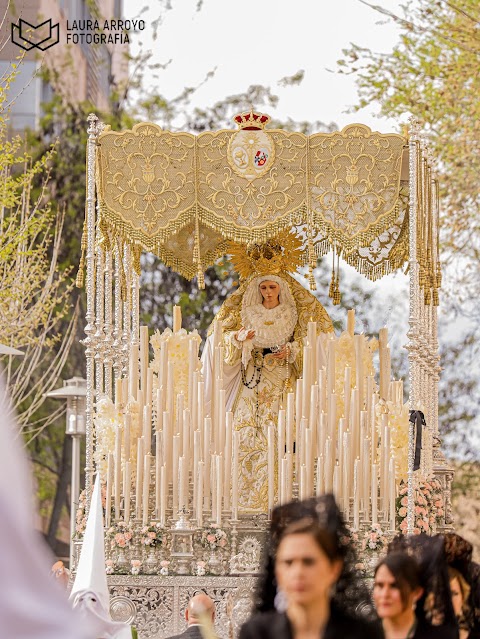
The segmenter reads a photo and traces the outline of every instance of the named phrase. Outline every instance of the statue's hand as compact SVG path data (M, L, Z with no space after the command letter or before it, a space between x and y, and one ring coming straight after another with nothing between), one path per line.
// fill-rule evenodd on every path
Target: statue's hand
M288 351L286 343L281 350L274 354L273 355L274 358L282 360L282 359L286 359L288 355Z
M235 336L237 340L241 342L247 340L247 339L252 340L255 335L255 331L251 329L247 331L243 326L236 334Z

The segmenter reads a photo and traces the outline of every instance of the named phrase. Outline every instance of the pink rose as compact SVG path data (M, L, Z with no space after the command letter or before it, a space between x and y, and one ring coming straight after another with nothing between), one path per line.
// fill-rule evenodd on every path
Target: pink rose
M406 507L408 504L408 496L407 498L406 496L401 499L401 505Z
M211 543L215 541L215 535L210 534L208 535L207 536L207 541Z
M148 532L148 537L152 539L155 539L156 537L156 533L154 532Z
M126 543L123 537L117 542L118 546L122 548L126 546Z
M399 510L399 516L401 517L405 517L407 514L407 508L403 507L402 506Z
M221 547L225 547L226 543L227 543L225 539L223 539L220 541L220 545Z
M124 536L127 541L130 540L131 540L132 536L133 535L129 532L125 532L124 535Z

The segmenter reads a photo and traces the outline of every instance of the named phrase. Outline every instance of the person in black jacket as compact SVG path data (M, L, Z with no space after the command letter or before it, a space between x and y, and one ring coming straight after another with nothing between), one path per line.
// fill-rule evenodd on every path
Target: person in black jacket
M184 632L169 639L202 639L202 634L201 630L202 626L202 616L207 615L212 625L213 625L215 614L215 603L209 596L204 593L198 593L191 598L185 611L185 616L188 626Z
M391 541L388 554L377 564L374 574L373 597L377 613L380 619L385 639L458 639L458 627L452 605L448 573L443 548L443 540L425 535L413 535L405 538L400 536Z
M273 510L270 534L265 554L264 569L258 584L254 614L241 628L240 639L300 639L313 637L321 639L376 639L382 636L379 628L371 624L360 614L369 608L369 594L355 568L354 550L341 514L331 494L281 506Z

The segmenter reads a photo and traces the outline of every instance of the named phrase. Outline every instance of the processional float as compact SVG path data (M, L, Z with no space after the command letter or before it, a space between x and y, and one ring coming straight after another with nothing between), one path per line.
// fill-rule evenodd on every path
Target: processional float
M333 253L330 298L340 303L339 258L373 281L402 267L409 267L408 404L404 404L402 382L390 380L388 337L384 328L379 334L380 374L377 386L370 345L364 335L354 335L354 312L349 313L347 330L338 337L319 336L312 321L303 344L303 372L296 398L291 394L268 438L268 505L332 489L357 536L370 531L393 532L403 518L403 530L414 531L419 525L414 511L420 486L442 498L435 514L424 512L431 532L451 526L450 487L452 476L441 451L438 433L438 395L439 365L437 327L438 292L441 284L438 237L439 199L432 158L413 119L407 136L375 133L362 124L349 125L339 132L308 135L268 128L269 116L251 111L234 116L237 129L192 134L164 131L153 123L139 123L129 131L113 132L90 114L87 149L87 199L78 284L86 286L86 507L87 511L95 469L105 477L105 514L115 552L108 564L111 572L128 573L110 577L117 616L134 621L147 637L181 628L182 607L198 587L208 590L219 603L217 622L221 628L234 607L237 623L248 610L249 594L269 513L239 513L234 484L238 465L238 443L221 391L221 329L215 339L217 388L213 388L211 415L204 415L204 388L198 356L200 336L183 332L178 308L174 310L173 329L151 335L139 322L140 255L148 250L187 279L197 278L202 289L204 271L229 251L229 241L245 247L259 246L293 228L302 245L301 255L311 289L315 287L314 269L320 256ZM153 549L161 540L162 554L155 558ZM155 355L149 358L149 342Z

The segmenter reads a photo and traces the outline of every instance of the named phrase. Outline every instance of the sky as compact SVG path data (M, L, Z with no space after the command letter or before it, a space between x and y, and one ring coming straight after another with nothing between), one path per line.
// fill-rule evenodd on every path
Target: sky
M170 0L171 9L164 12L158 9L163 3L153 0L151 9L142 14L146 24L145 30L132 37L131 51L135 54L140 48L152 50L151 62L163 63L172 60L167 69L162 71L158 81L147 77L146 87L152 82L159 82L158 90L169 99L178 95L185 86L198 86L209 71L215 69L215 75L197 91L192 102L196 106L207 106L229 95L244 92L252 83L270 86L280 99L277 110L269 115L279 119L335 122L340 128L352 122L360 122L382 132L397 130L399 123L392 119L374 117L379 105L373 104L358 113L348 113L349 108L358 101L354 77L336 73L338 59L342 58L342 52L351 42L378 51L389 52L397 41L398 29L394 23L358 0L264 0L260 3L239 4L230 0L204 0L200 10L195 11L199 0ZM281 78L294 74L301 69L305 71L304 81L298 86L283 88L277 84ZM134 17L138 11L138 4L133 0L124 0L125 18ZM152 23L161 12L164 17L155 42L152 37L154 30ZM381 6L398 11L399 1L381 0Z

